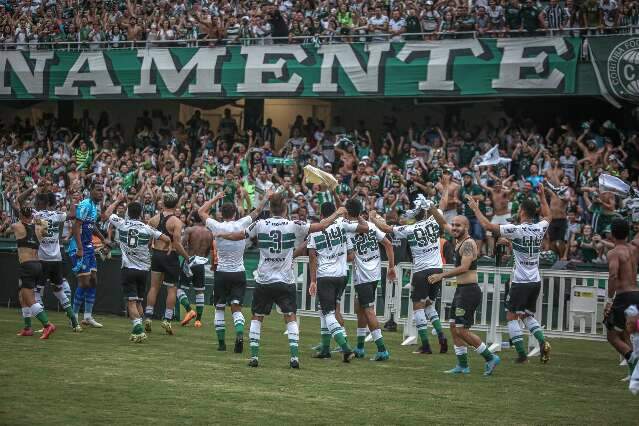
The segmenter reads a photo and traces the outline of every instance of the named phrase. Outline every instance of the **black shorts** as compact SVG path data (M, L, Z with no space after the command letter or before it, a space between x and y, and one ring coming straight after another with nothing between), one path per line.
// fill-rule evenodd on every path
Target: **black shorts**
M547 231L549 236L550 241L566 241L566 235L568 227L568 223L567 219L553 219L550 223Z
M63 276L63 265L62 261L41 261L42 266L42 270L41 281L37 284L40 286L45 286L48 279L52 285L58 287L62 286Z
M541 288L541 282L518 283L512 282L510 289L505 301L505 306L507 311L515 313L534 315L536 311L537 301Z
M629 292L621 293L615 296L609 315L605 319L604 323L608 330L624 331L626 324L625 310L632 305L637 305L639 308L639 291L633 291Z
M130 301L136 300L142 302L146 289L146 286L148 271L146 271L130 268L122 268L121 273L122 285L124 294L128 299Z
M481 304L482 298L482 292L478 284L463 284L461 285L457 285L451 307L451 317L450 321L456 325L454 326L469 328L474 324L474 318L477 307Z
M165 251L153 249L152 251L151 264L151 272L164 273L163 282L165 283L174 285L178 283L179 273L180 267L178 254L174 251L169 254Z
M341 301L345 292L345 290L348 284L348 276L344 277L343 278L343 282L340 288L338 288L336 293L337 303L341 303Z
M19 270L19 277L18 284L20 289L26 288L27 289L34 289L37 283L41 282L42 278L42 267L41 262L36 260L20 263Z
M442 272L442 268L434 268L416 272L413 273L411 283L412 288L411 295L411 300L414 302L422 302L429 301L434 303L441 293L441 281L434 284L428 284L428 277L431 275Z
M319 300L321 310L325 314L336 311L336 305L341 299L341 297L345 289L346 281L346 277L319 277L317 280L317 293Z
M244 271L234 272L215 271L214 276L214 285L213 304L221 308L227 305L235 304L242 305L246 288L246 275Z
M297 304L296 285L278 282L267 284L256 284L252 305L252 313L255 315L269 315L272 309L273 303L277 304L283 314L295 314L297 309Z
M184 272L183 268L180 268L180 277L179 281L180 287L184 286L188 286L192 287L195 291L205 291L205 266L207 266L203 264L201 265L195 265L190 268L192 273L192 277L187 277Z
M355 289L359 305L364 308L373 307L376 305L376 294L377 282L369 282L355 285Z

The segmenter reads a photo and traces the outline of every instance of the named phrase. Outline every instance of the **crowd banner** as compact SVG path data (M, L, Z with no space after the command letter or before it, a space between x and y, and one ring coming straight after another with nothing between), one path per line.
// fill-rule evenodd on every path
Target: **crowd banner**
M595 37L588 39L588 46L592 63L602 96L614 105L620 107L619 100L634 103L639 103L639 37L627 36L610 36L608 37Z
M577 62L581 47L581 39L572 37L541 37L535 38L457 39L432 41L327 44L318 46L302 44L165 48L115 49L69 51L59 50L14 50L0 51L0 68L3 78L0 87L0 99L185 99L261 97L367 97L526 96L543 96L575 94Z

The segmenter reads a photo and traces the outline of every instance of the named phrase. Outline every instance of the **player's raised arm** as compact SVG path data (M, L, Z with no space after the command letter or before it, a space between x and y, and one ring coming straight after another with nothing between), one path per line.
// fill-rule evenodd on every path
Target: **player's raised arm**
M544 186L540 183L538 186L538 190L540 202L540 209L541 219L546 221L546 222L550 223L552 219L551 212L546 198Z
M268 189L265 195L262 199L259 205L251 212L249 216L250 216L252 221L255 221L262 212L266 205L269 201L274 192L272 189Z
M450 234L452 231L451 232L451 227L446 221L442 214L440 213L438 207L433 204L428 210L429 214L431 214L434 218L440 227L446 232Z
M345 207L340 207L330 216L321 220L319 223L314 223L310 225L308 233L318 232L322 231L332 224L338 217L343 215L347 212Z
M199 208L197 212L201 219L203 223L206 223L207 219L209 219L209 212L213 205L225 196L224 192L219 192L221 193L216 194L213 198L207 201Z
M373 210L369 212L369 220L383 232L388 233L392 233L393 231L392 226L389 225L378 215L376 211ZM357 231L360 232L365 232L363 231Z
M478 203L476 199L472 196L467 194L466 199L469 207L475 214L481 225L484 229L492 232L497 237L500 233L500 225L496 224L492 224L484 215L481 211Z

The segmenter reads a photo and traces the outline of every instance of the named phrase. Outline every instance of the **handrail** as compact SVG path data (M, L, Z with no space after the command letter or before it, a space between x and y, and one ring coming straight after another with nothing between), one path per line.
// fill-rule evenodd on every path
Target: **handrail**
M199 39L153 40L95 41L40 41L33 43L28 41L23 43L11 42L0 43L0 50L31 50L47 48L73 50L77 49L86 50L97 50L101 48L120 49L152 48L163 47L203 47L217 45L246 45L285 41L280 44L328 44L368 42L387 42L397 38L397 42L413 41L406 38L420 37L424 40L429 40L459 38L492 39L500 36L515 35L530 37L544 36L549 37L560 36L603 37L619 35L619 31L628 30L620 34L631 34L639 31L639 25L629 25L610 29L598 27L574 27L559 29L551 29L541 28L532 32L525 30L488 30L483 32L475 31L444 31L405 33L400 36L394 36L390 34L348 34L292 36L280 37L245 37L214 39L205 38ZM605 33L606 30L614 30L616 33Z

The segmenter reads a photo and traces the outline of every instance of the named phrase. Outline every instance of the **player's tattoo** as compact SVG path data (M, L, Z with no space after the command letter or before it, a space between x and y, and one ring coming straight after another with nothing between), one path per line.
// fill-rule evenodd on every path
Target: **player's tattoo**
M465 241L462 245L461 249L461 253L462 257L475 257L475 254L476 250L474 241Z

